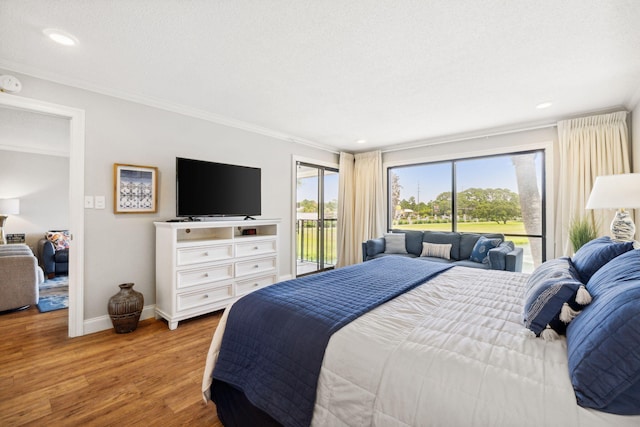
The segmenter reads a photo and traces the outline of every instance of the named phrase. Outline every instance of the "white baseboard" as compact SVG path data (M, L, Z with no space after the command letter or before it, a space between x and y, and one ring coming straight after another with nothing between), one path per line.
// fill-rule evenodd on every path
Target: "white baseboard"
M83 327L83 335L85 335L105 330L112 329L113 325L109 316L107 315L101 316L84 320ZM141 315L140 320L144 320L155 316L155 303L154 305L144 306Z
M84 320L83 327L83 335L85 335L110 329L112 329L113 325L109 316L107 315ZM155 303L154 305L144 306L140 319L143 320L150 318L155 317ZM279 276L279 281L286 281L294 278L293 275L287 275Z

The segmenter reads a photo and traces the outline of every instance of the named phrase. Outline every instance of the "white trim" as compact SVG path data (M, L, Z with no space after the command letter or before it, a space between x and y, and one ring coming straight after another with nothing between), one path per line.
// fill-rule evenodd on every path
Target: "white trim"
M84 328L85 334L89 334L106 330L112 329L113 325L109 315L105 315L92 318L84 320ZM141 321L147 319L155 317L155 304L151 305L143 307L140 319Z
M0 93L0 106L47 114L68 119L70 123L69 169L69 208L70 215L69 228L72 234L74 250L70 251L69 262L69 306L68 333L70 337L80 336L84 334L83 320L84 316L84 206L83 200L84 188L84 159L85 137L85 114L83 110L19 96Z
M297 266L296 262L297 258L296 243L296 214L297 192L297 162L307 163L308 164L332 168L339 170L339 163L335 163L294 155L292 155L292 174L291 199L293 202L291 208L291 216L290 220L291 226L291 238L290 242L291 258L291 274L294 278L297 277Z
M58 74L43 71L35 67L27 66L9 61L0 60L0 68L45 80L74 87L128 101L183 115L250 132L274 138L304 145L336 154L336 148L320 143L243 121L198 109L147 96L142 96L111 89L79 80L67 78Z
M0 150L29 153L34 154L46 155L60 157L69 157L69 152L64 150L53 150L40 147L26 147L20 146L6 145L0 144Z

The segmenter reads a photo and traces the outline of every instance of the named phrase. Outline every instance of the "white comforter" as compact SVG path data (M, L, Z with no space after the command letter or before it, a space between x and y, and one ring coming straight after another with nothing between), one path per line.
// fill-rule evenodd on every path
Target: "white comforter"
M640 426L640 416L618 416L578 407L568 374L565 339L548 342L529 334L522 324L522 302L527 275L456 267L355 320L332 336L326 351L319 380L313 422L314 426L497 426ZM226 319L226 312L214 335L203 379L203 390L206 398Z

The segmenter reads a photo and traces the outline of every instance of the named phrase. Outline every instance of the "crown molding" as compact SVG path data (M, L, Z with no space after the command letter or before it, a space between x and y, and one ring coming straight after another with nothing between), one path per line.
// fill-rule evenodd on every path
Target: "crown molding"
M8 151L21 152L33 154L46 155L60 157L69 157L70 153L66 150L57 150L41 147L36 147L16 146L10 145L0 144L0 150L4 151Z
M97 85L78 79L71 79L55 73L47 72L38 68L0 59L0 68L32 77L108 96L191 117L265 136L310 147L317 149L334 153L338 153L335 147L313 141L300 137L284 133L243 121L183 105L173 103L156 98L138 95Z

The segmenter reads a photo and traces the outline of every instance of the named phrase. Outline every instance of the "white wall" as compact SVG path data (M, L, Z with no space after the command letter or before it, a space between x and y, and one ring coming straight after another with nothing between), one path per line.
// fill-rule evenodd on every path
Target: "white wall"
M86 110L85 195L106 195L107 205L105 210L85 209L85 285L84 318L90 319L106 315L108 298L118 291L118 283L135 282L135 289L145 294L145 305L153 304L155 300L154 221L162 221L175 217L175 157L178 156L258 167L262 168L262 218L282 218L280 246L280 275L291 275L291 241L292 183L291 156L297 155L322 161L338 163L336 155L306 146L245 131L115 98L11 72L21 80L24 90L18 95ZM113 214L113 166L114 162L159 167L159 208L157 214Z
M18 233L26 233L26 243L35 251L37 241L42 237L47 230L68 229L69 209L68 199L69 177L69 159L65 157L0 150L0 199L9 198L18 198L20 202L20 215L12 215L6 220L5 234Z

